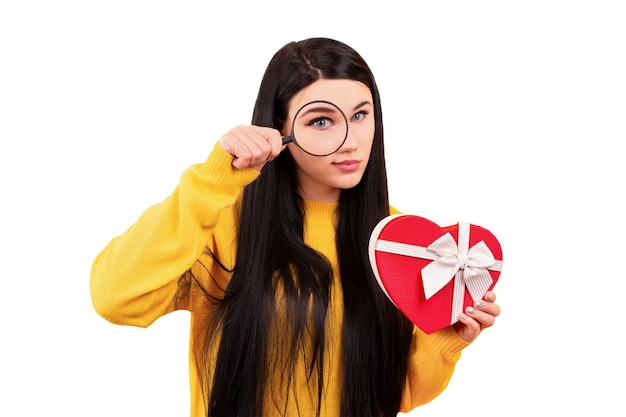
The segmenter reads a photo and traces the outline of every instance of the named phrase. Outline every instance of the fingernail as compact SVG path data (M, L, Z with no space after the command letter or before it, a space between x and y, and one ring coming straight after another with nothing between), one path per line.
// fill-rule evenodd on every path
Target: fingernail
M466 309L466 312L469 314L474 314L475 312L474 308L473 308L470 306L469 305Z
M476 307L478 308L482 308L484 304L482 300L480 300L476 302Z

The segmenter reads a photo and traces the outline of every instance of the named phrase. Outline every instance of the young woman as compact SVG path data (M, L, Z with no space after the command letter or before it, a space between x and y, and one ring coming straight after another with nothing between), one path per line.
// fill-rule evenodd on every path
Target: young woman
M481 330L492 325L500 310L491 291L453 326L428 335L418 329L399 312L380 289L369 265L368 244L370 233L378 221L390 214L383 147L383 127L380 98L374 78L364 59L348 45L329 39L315 38L284 45L271 60L262 80L250 126L237 126L221 138L205 161L184 171L178 187L163 202L148 209L124 234L113 239L95 259L91 274L91 295L97 312L112 323L145 327L169 312L182 308L191 312L190 370L191 378L191 416L394 416L431 400L447 386L462 349L475 339ZM324 156L310 155L306 146L311 133L320 140L339 141L339 150ZM333 102L346 116L342 120L327 102ZM282 138L294 133L296 140L284 145ZM298 113L305 103L323 101Z

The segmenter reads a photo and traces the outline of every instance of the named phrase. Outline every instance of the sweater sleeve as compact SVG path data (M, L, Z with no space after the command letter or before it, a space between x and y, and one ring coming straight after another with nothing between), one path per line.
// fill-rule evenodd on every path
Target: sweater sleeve
M208 242L217 239L213 235L223 210L234 206L244 187L256 179L259 173L251 169L238 170L231 166L232 158L217 143L206 161L188 168L182 175L178 186L164 201L145 210L137 221L121 235L112 239L109 243L97 256L92 264L90 280L90 291L94 308L104 318L116 324L146 327L163 315L173 310L173 299L176 292L178 279L201 255ZM228 229L231 241L236 230L232 216L222 216L234 224Z
M413 335L409 355L409 371L403 395L400 411L406 413L418 406L428 403L442 392L447 386L452 376L456 363L460 358L462 349L470 344L463 340L451 326L428 335L414 325Z

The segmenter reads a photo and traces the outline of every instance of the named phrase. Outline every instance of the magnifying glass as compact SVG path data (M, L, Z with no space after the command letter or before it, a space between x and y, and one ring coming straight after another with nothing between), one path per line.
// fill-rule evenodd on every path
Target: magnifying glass
M330 155L338 151L346 141L348 133L348 121L346 116L340 108L332 102L321 100L316 100L303 105L296 113L293 120L291 134L283 138L282 143L285 144L292 142L308 154L321 157Z

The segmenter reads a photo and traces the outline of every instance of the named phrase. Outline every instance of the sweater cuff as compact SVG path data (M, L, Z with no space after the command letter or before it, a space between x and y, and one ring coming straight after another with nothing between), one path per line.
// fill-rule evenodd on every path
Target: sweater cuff
M423 332L416 326L413 332L419 332L418 339L421 339L421 343L424 343L430 346L433 351L438 351L445 357L458 359L458 354L466 347L470 344L470 343L461 338L451 326L430 334L426 334ZM418 347L420 342L418 340Z
M206 161L198 166L200 174L217 179L215 184L219 187L223 186L230 190L230 187L243 188L255 180L261 173L251 168L239 169L232 166L233 157L221 147L217 141L212 151Z
M207 226L217 221L217 216L223 208L233 205L240 196L244 188L258 177L260 173L252 168L237 169L232 166L232 157L217 143L205 162L194 165L185 171L182 175L180 185L180 196L184 210L189 210L185 213L195 219L201 224Z

